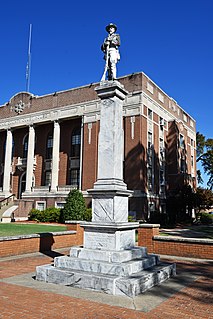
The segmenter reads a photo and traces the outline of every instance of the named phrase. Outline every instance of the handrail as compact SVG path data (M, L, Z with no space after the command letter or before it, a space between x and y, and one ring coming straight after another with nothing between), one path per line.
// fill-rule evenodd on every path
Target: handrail
M15 196L15 194L11 194L11 195L1 200L0 201L0 209L4 206L8 205L10 201L9 200L10 198ZM3 203L6 202L5 204Z

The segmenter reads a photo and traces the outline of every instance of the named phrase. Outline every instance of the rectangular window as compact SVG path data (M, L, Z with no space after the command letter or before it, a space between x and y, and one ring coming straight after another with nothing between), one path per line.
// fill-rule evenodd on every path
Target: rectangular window
M152 110L148 109L148 117L151 121L152 119Z
M47 148L52 148L53 146L53 138L51 137L49 138L48 139L47 144Z
M191 155L191 163L192 169L194 166L194 157L195 156Z
M152 144L152 133L150 132L148 132L148 148L150 148Z
M45 186L50 186L51 184L51 171L46 171L45 174Z
M72 169L70 173L70 177L71 181L70 180L70 185L74 187L79 188L80 174L80 170L78 169Z
M153 85L151 85L148 81L147 83L147 90L151 93L153 94L154 90Z
M63 202L55 202L55 208L58 208L63 209L66 202L65 201Z
M81 142L81 135L73 135L72 138L72 145L79 145Z
M152 168L150 165L147 169L147 175L148 189L150 191L152 191Z
M41 210L39 211L44 211L46 208L46 201L36 201L36 209Z
M160 117L159 120L160 129L163 130L164 124L164 119Z
M153 153L153 142L152 140L153 136L151 132L148 132L148 137L147 154L147 186L149 191L152 192L153 186Z
M180 148L184 149L185 144L184 141L184 136L180 134L180 142L179 140L180 144Z
M151 165L152 165L152 155L153 151L152 138L152 133L150 132L148 132L148 141L147 150L147 154L148 164Z
M187 115L183 113L183 119L186 123L187 121Z
M159 91L158 93L158 98L163 104L164 102L164 97Z
M181 158L180 161L180 171L183 173L185 173L186 167L186 162L184 158Z
M165 154L164 141L161 137L159 141L160 147L160 153L159 160L160 158L160 162L161 164L163 160L164 162L165 157Z

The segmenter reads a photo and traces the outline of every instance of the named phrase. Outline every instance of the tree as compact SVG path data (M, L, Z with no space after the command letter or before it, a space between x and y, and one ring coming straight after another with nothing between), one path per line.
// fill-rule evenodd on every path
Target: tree
M85 201L82 194L79 190L75 189L74 189L72 190L71 190L67 197L66 202L63 209L61 214L61 218L63 222L67 220L84 220L84 217L86 213L86 206Z
M176 223L183 222L187 222L191 221L192 217L192 210L196 205L196 194L193 190L190 185L183 185L182 187L175 190L168 196L167 201L168 219L168 223L171 225L175 225Z
M196 137L197 143L197 162L201 162L201 164L204 170L204 172L209 178L207 184L211 190L212 188L213 190L213 139L206 139L206 137L202 134L198 132L197 133ZM202 181L201 172L198 170L197 174L199 183L200 183L204 182Z
M210 189L206 189L198 187L196 193L196 207L200 213L201 210L205 210L211 208L213 205L213 193Z

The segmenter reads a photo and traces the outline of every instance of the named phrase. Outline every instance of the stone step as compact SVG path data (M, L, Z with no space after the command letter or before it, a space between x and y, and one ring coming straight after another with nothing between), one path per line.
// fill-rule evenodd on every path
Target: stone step
M133 297L143 293L149 289L165 281L171 277L176 275L176 264L160 263L159 264L147 270L144 270L138 273L125 278L120 278L116 280L116 289L115 294L118 295L126 295L130 297Z
M122 277L114 275L104 274L100 274L89 272L74 271L62 269L57 268L52 265L38 266L36 269L36 279L40 281L44 281L48 283L52 283L75 287L97 291L101 291L109 294L126 296L133 297L144 292L154 286L157 285L166 280L171 276L174 276L176 273L175 264L170 264L162 263L149 269L130 276Z
M18 206L19 205L13 205L6 210L5 211L2 215L1 222L4 223L10 223L14 218L14 212L17 210Z
M150 256L144 257L140 259L137 259L120 263L114 263L102 261L93 260L81 259L65 256L56 257L54 260L54 267L59 268L73 270L77 270L96 273L116 275L119 276L128 276L139 272L143 270L151 267L157 264L158 260L158 256L152 255Z
M0 210L0 222L2 218L2 216L6 210L9 210L7 209L11 207L15 204L14 203L12 200L9 204L8 202L8 205L2 206Z
M97 250L80 247L72 247L70 251L70 256L76 258L80 258L90 260L96 260L110 262L122 262L129 261L135 259L139 259L147 256L147 248L145 247L136 247L129 249L117 251L111 250L113 251L105 250Z

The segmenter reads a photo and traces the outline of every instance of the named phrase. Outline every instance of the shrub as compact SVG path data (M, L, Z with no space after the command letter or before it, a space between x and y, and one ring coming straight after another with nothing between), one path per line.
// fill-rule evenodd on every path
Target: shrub
M71 190L67 197L66 202L63 209L62 208L61 217L61 221L65 222L67 220L83 220L86 213L86 206L85 201L82 194L79 190L75 189L73 190Z
M59 222L61 213L61 209L60 208L50 207L51 208L47 208L44 212L45 217L45 221L52 222Z
M129 215L128 216L128 222L135 222L135 220L133 216Z
M42 216L40 215L44 213L39 210L34 208L29 212L29 217L27 218L31 221L41 221Z
M91 221L92 219L92 208L87 208L84 214L83 215L83 220L86 221Z
M213 223L213 215L206 213L201 213L200 216L200 221L202 224L209 225Z
M36 209L32 209L29 214L29 220L32 220L42 222L59 222L60 218L61 210L57 208L53 207L50 207L43 211L38 210Z

